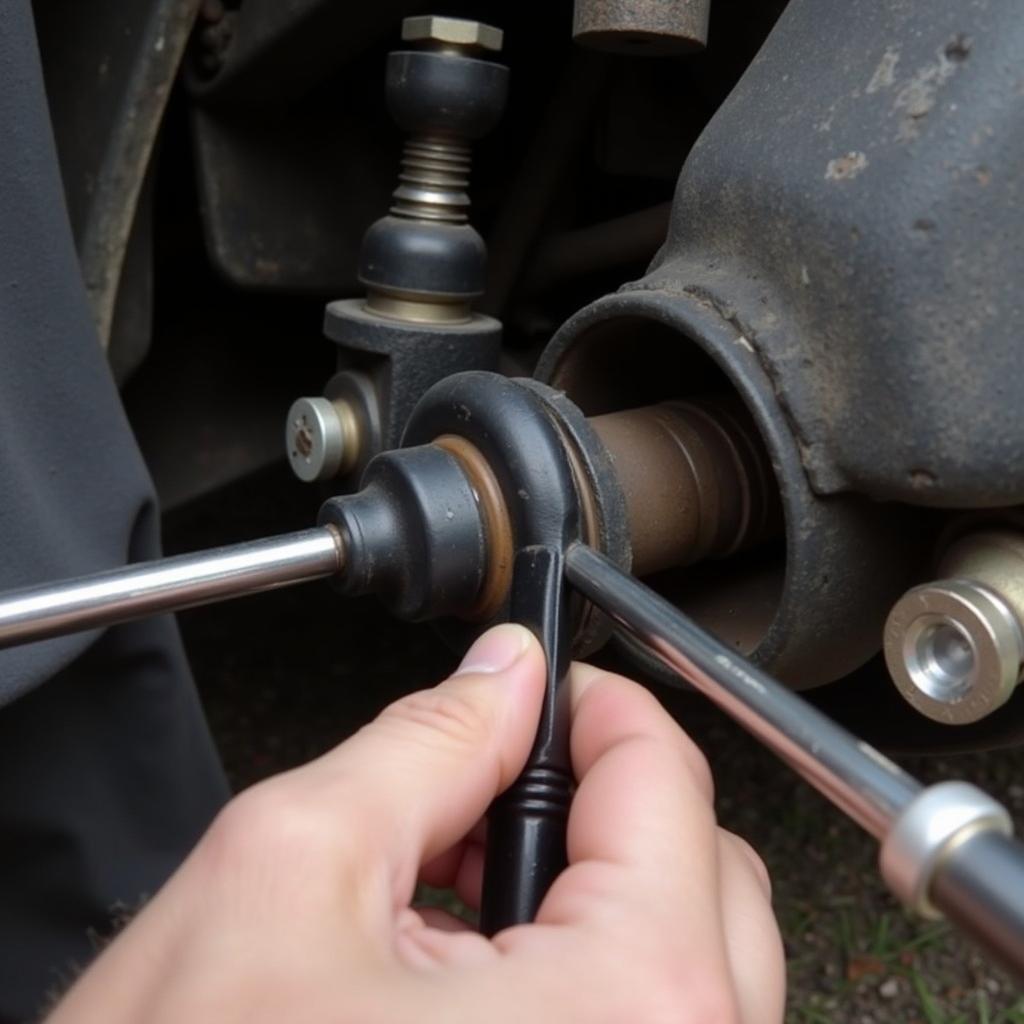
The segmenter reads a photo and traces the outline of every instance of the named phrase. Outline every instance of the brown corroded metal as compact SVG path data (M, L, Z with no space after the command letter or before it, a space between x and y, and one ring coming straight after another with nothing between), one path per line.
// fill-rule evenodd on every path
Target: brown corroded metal
M610 453L626 499L633 553L633 572L640 576L710 558L725 556L780 533L782 521L777 488L765 451L752 422L738 402L724 399L673 402L594 417L590 423Z
M591 418L589 423L609 455L625 497L634 573L642 576L712 558L721 558L781 534L782 518L777 487L766 452L751 419L738 400L723 397L665 403ZM492 469L483 454L465 438L445 434L432 442L459 460L478 498L488 540L488 568L473 619L488 620L500 610L511 584L515 540L506 501ZM585 474L571 445L566 446L580 495L583 539L600 547L598 516Z
M593 48L621 53L640 54L661 54L685 52L703 48L707 41L710 0L575 0L573 34L577 42Z

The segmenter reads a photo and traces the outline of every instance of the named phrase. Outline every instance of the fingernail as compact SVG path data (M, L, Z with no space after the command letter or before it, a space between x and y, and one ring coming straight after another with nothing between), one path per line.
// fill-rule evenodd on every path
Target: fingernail
M530 634L524 627L509 623L492 628L477 639L467 652L454 675L462 675L472 673L496 673L507 669L512 666L525 651L530 641Z

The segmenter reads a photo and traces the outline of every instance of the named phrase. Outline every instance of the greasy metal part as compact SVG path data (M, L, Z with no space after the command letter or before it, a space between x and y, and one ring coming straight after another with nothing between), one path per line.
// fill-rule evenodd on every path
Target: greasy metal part
M346 402L334 402L318 396L300 398L293 403L286 417L285 446L291 468L298 478L306 482L323 481L351 470L358 459L359 447L359 425L354 411Z
M978 721L998 709L1009 699L1024 674L1024 537L1010 530L988 530L961 536L945 551L938 565L939 580L912 588L893 607L885 626L884 643L886 662L898 690L916 710L939 723L960 725Z
M964 782L948 781L933 785L922 791L903 811L886 834L880 848L879 865L883 877L892 892L909 908L921 916L932 918L942 917L929 897L935 876L941 872L944 861L955 847L980 832L996 832L1009 837L1013 832L1012 820L1006 809L977 787Z
M504 614L520 620L535 632L547 656L547 677L537 736L523 772L493 805L489 815L481 913L482 927L490 933L531 920L550 883L565 865L565 834L573 783L568 741L569 711L565 680L576 623L564 583L563 553L567 545L579 539L581 530L579 497L563 436L546 401L530 387L495 373L462 373L434 384L412 414L404 441L408 445L454 435L470 443L487 462L501 492L509 516L515 552L511 599L504 604Z
M321 528L134 565L63 582L27 588L0 597L0 648L69 633L97 628L158 613L173 611L333 575L344 567L344 550L336 530Z
M418 219L437 220L455 223L467 223L470 203L468 190L472 159L471 146L439 135L418 137L408 140L404 146L398 187L394 190L391 214Z
M363 238L359 278L369 291L368 308L400 320L406 312L414 322L469 319L469 302L483 291L487 249L477 233L468 225L471 142L490 132L503 111L508 89L508 68L472 55L482 49L500 48L500 30L478 23L444 18L422 17L405 20L402 36L442 47L397 51L388 57L386 91L389 109L396 123L409 135L389 215L374 223ZM440 310L428 314L422 306L437 300Z
M479 450L466 439L449 433L435 439L432 444L457 458L471 485L478 501L485 529L487 548L487 568L477 605L468 613L467 617L486 621L496 616L508 596L512 581L514 550L512 528L507 506L494 472Z
M466 322L402 321L370 312L362 300L354 299L328 303L324 317L324 334L339 347L339 373L332 381L342 381L350 374L359 374L360 405L375 424L372 430L363 430L360 458L349 477L356 480L367 459L381 451L398 447L411 410L434 382L465 370L496 369L501 342L501 322L477 313ZM336 396L330 384L324 393L333 400Z
M369 374L355 370L344 370L334 375L324 388L324 397L336 406L342 406L350 412L354 421L353 442L350 448L351 463L345 460L338 471L350 480L359 480L372 456L382 450L381 437L382 428L380 404L374 382Z
M574 0L573 36L576 42L593 48L637 56L692 52L703 48L707 42L710 0Z
M499 53L503 44L503 33L501 29L472 20L429 15L409 17L403 20L401 35L403 41L435 43L444 48L451 48L457 52L476 49Z
M709 558L729 555L780 533L782 520L776 485L764 446L749 415L735 399L674 402L595 417L590 423L610 454L625 495L632 542L633 574L641 576Z
M463 324L471 322L472 315L472 305L463 298L456 298L451 301L443 301L434 295L428 302L415 297L405 297L395 293L381 292L372 288L368 290L364 306L366 311L375 315L405 323L422 324Z
M145 353L138 351L138 332L149 333L148 273L130 280L143 311L124 325L123 338L116 323L122 275L137 216L142 215L143 190L163 115L199 5L199 0L122 0L94 8L78 4L37 4L35 12L52 119L76 245L100 340L105 349L123 342L128 350L118 370L127 374ZM150 267L149 234L144 232L137 255L140 265Z
M386 90L389 109L398 126L410 135L390 213L372 224L362 238L358 277L366 289L366 300L341 300L327 305L324 331L339 347L339 371L358 371L371 382L374 431L362 432L360 456L348 476L352 480L374 454L399 446L411 410L433 383L459 371L497 369L502 325L492 318L472 312L472 299L484 291L486 248L478 233L468 224L470 141L487 133L501 116L507 93L508 68L468 55L500 45L500 31L478 23L430 17L406 20L404 37L441 47L393 52L388 58Z
M566 455L576 486L579 501L581 539L590 546L601 551L627 572L632 564L631 545L625 495L609 452L579 408L561 392L524 377L516 382L537 395L544 403L554 424L561 434ZM577 624L574 640L574 655L583 657L603 647L612 631L612 623L595 605L584 602L582 609L574 608Z
M430 443L382 453L369 462L357 493L329 499L320 508L318 523L334 528L342 538L346 555L345 571L336 577L333 584L345 597L374 593L395 616L414 621L453 616L466 619L476 609L487 573L488 557L486 526L474 487L456 457Z
M937 564L937 573L942 576L969 579L986 587L1001 597L1018 622L1024 623L1024 534L1014 529L1002 528L991 525L958 537L950 542Z
M881 856L885 879L913 909L947 913L951 921L1017 974L1024 974L1024 846L1006 836L1009 818L1005 810L980 791L960 783L941 783L927 789L874 749L845 730L754 665L698 627L658 595L582 544L573 544L566 551L566 574L570 584L613 616L669 667L701 691L843 811L884 843Z
M621 410L711 394L735 394L752 419L758 441L768 453L747 463L759 473L770 464L769 494L777 487L783 514L783 543L766 544L742 558L697 564L659 578L658 586L683 612L795 688L806 688L839 679L875 656L887 612L913 579L924 556L924 534L909 510L870 502L855 495L835 495L824 501L811 490L791 421L779 402L775 384L740 326L699 295L631 286L601 298L569 319L554 336L537 365L537 377L565 393L587 416L598 417ZM834 622L844 622L843 639L835 641ZM749 426L737 431L741 437L750 434Z
M469 141L489 131L504 105L508 69L484 62L466 63L476 51L500 52L504 36L500 29L476 21L436 16L407 17L402 24L402 41L437 45L436 58L398 52L390 56L388 74L388 88L393 111L399 123L417 132L405 144L400 175L391 212L397 216L464 223L468 221L469 198L467 193L472 157ZM438 93L421 100L420 108L403 95L410 78L413 87ZM469 112L463 92L467 88L480 89L475 111ZM428 109L432 101L437 109Z

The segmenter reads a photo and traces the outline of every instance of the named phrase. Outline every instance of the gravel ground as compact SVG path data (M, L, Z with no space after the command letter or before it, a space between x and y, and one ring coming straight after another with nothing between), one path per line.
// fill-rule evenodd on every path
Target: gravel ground
M876 871L874 843L704 701L668 690L656 691L703 747L715 772L721 823L747 838L762 854L773 878L775 906L786 943L790 992L787 1024L931 1024L1024 1022L1024 993L942 925L912 922L882 888ZM395 623L370 602L343 602L318 583L183 613L182 628L213 729L234 785L239 789L267 775L307 761L337 743L401 692L436 682L456 660L428 627ZM314 518L318 497L275 470L172 518L167 527L168 551L180 551L309 525ZM924 780L958 776L976 782L1004 800L1024 823L1024 755L1024 751L903 762Z

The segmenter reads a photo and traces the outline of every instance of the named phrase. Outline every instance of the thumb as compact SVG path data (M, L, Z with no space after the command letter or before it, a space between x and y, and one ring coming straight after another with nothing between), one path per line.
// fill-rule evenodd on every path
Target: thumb
M545 680L544 655L535 637L522 626L509 624L490 629L473 644L456 673L436 688L414 693L389 706L381 715L325 759L324 766L343 781L346 794L357 794L358 822L361 848L389 862L397 901L410 897L420 866L461 840L483 815L491 802L521 771L535 737Z

